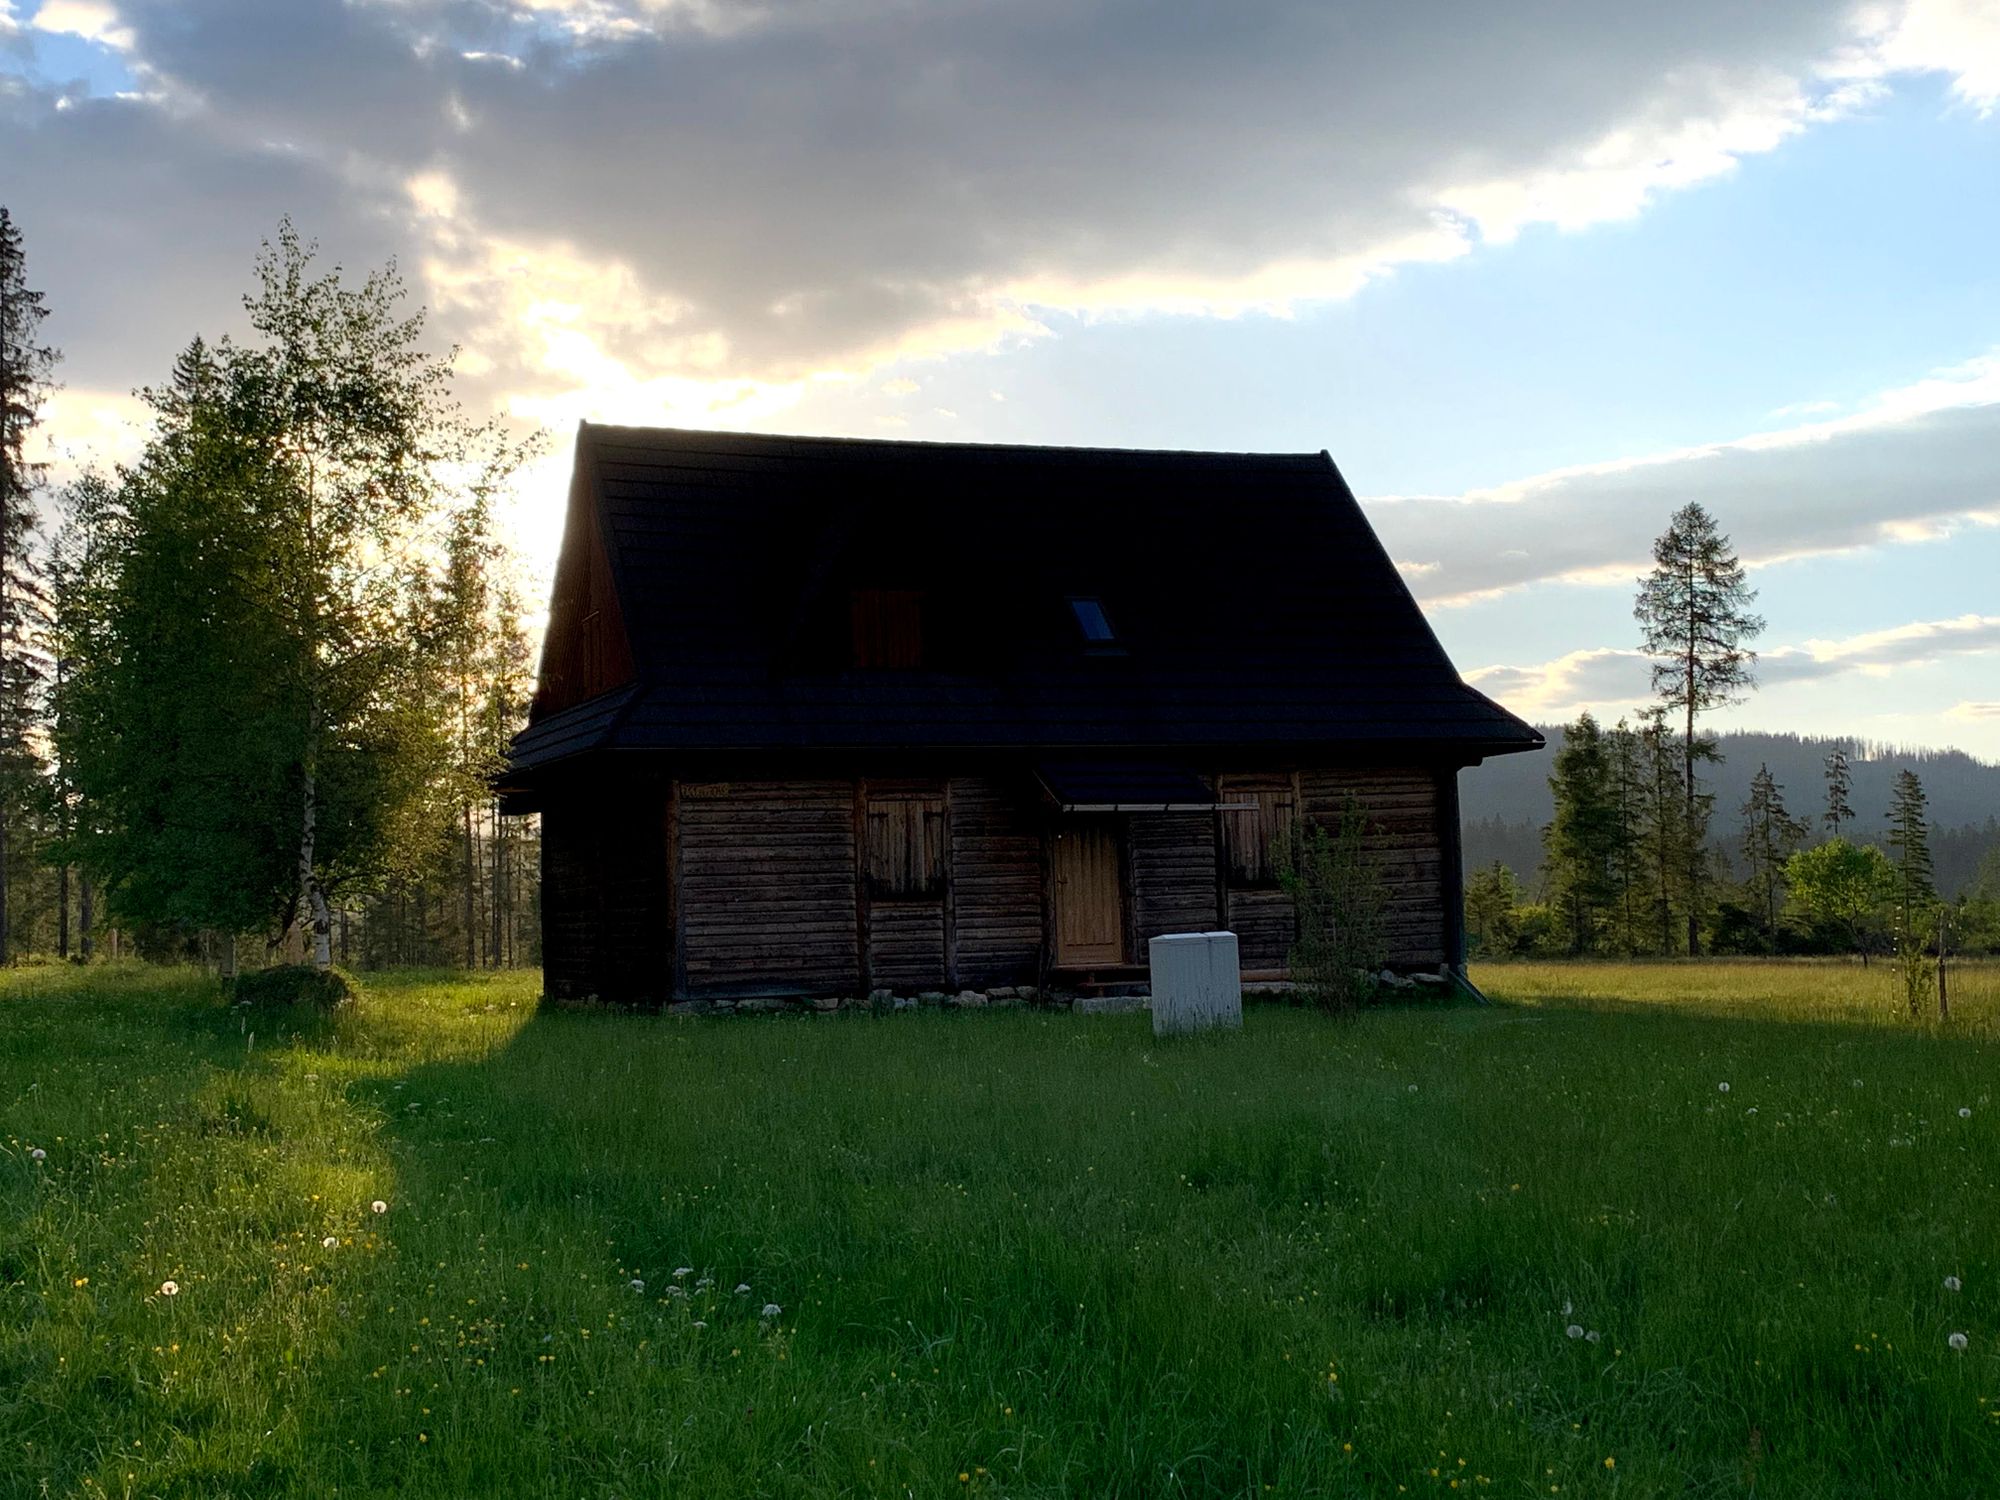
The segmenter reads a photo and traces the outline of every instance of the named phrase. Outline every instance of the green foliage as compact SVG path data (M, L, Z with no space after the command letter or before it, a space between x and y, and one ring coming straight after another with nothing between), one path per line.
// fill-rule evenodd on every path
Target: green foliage
M211 983L177 972L33 970L0 980L0 1251L10 1291L0 1326L0 1429L14 1436L0 1490L28 1495L563 1497L593 1495L1382 1495L1760 1495L1978 1495L2000 1489L1992 1418L1990 1261L2000 1210L1988 1188L2000 1124L1991 1109L2000 969L1967 969L1949 1033L1890 1024L1881 981L1849 964L1511 965L1475 973L1495 1008L1369 1010L1336 1028L1289 1009L1253 1006L1228 1046L1159 1050L1144 1019L985 1012L701 1022L538 1012L533 979L386 978L326 1027L303 1013L232 1013Z
M1884 907L1893 897L1896 878L1894 867L1880 849L1838 838L1793 854L1787 860L1784 877L1791 905L1807 922L1833 931L1848 950L1865 949L1879 926Z
M1464 902L1468 953L1473 957L1502 958L1511 956L1520 951L1521 935L1518 911L1522 901L1522 892L1512 870L1496 860L1490 865L1474 872L1466 882Z
M1297 932L1287 960L1299 992L1310 1004L1329 1010L1349 1010L1374 999L1387 950L1384 932L1385 897L1380 876L1366 850L1369 822L1351 793L1332 829L1315 820L1297 819L1283 831L1274 855L1280 886L1293 902Z
M351 1001L358 991L354 980L337 966L322 971L309 964L279 966L244 972L228 985L228 993L233 1002L259 1007L311 1007L329 1011Z
M338 269L316 275L313 250L285 223L258 261L258 290L245 300L253 341L191 344L166 387L149 393L157 434L105 506L96 651L79 661L66 737L77 795L90 809L75 845L128 919L181 929L270 930L306 913L318 967L331 962L331 900L376 888L440 831L485 761L470 760L450 691L469 664L451 648L473 628L466 592L467 547L485 547L489 493L520 453L462 418L450 397L451 363L422 349L422 315L405 315L394 266L349 285ZM440 556L434 527L450 535Z

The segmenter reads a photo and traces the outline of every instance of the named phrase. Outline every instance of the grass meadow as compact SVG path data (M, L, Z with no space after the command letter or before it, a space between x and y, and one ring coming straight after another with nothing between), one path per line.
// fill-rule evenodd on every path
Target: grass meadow
M0 1495L45 1496L1973 1496L2000 1493L2000 968L1958 969L1949 1026L1897 1019L1889 974L1844 965L1495 966L1476 973L1495 1005L1389 1009L1338 1022L1282 1007L1253 1007L1243 1034L1158 1045L1144 1015L963 1012L696 1020L537 1010L537 976L380 975L334 1020L237 1011L199 974L129 968L19 970L0 978Z

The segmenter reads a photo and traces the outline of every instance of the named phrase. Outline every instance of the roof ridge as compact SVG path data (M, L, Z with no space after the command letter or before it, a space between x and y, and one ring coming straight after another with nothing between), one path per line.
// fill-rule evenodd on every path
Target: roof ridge
M594 422L586 419L579 421L579 438L587 432L595 438L611 433L633 433L658 438L718 439L772 447L791 444L867 449L922 450L936 452L995 452L999 453L1156 458L1205 458L1300 463L1332 463L1328 450L1242 450L1199 448L1157 448L864 437L831 434L777 433Z

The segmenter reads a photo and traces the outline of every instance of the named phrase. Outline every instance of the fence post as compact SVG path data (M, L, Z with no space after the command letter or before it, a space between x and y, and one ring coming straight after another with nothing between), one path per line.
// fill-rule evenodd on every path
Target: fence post
M1946 969L1948 909L1941 904L1938 916L1937 943L1939 1016L1941 1020L1948 1018L1948 1003Z

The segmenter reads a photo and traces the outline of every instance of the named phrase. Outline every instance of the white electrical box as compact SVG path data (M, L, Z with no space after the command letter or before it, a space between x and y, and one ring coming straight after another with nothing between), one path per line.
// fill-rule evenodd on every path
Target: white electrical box
M1154 1034L1161 1036L1191 1032L1216 1027L1240 1027L1242 1023L1242 995L1238 938L1230 931L1162 935L1148 942Z

